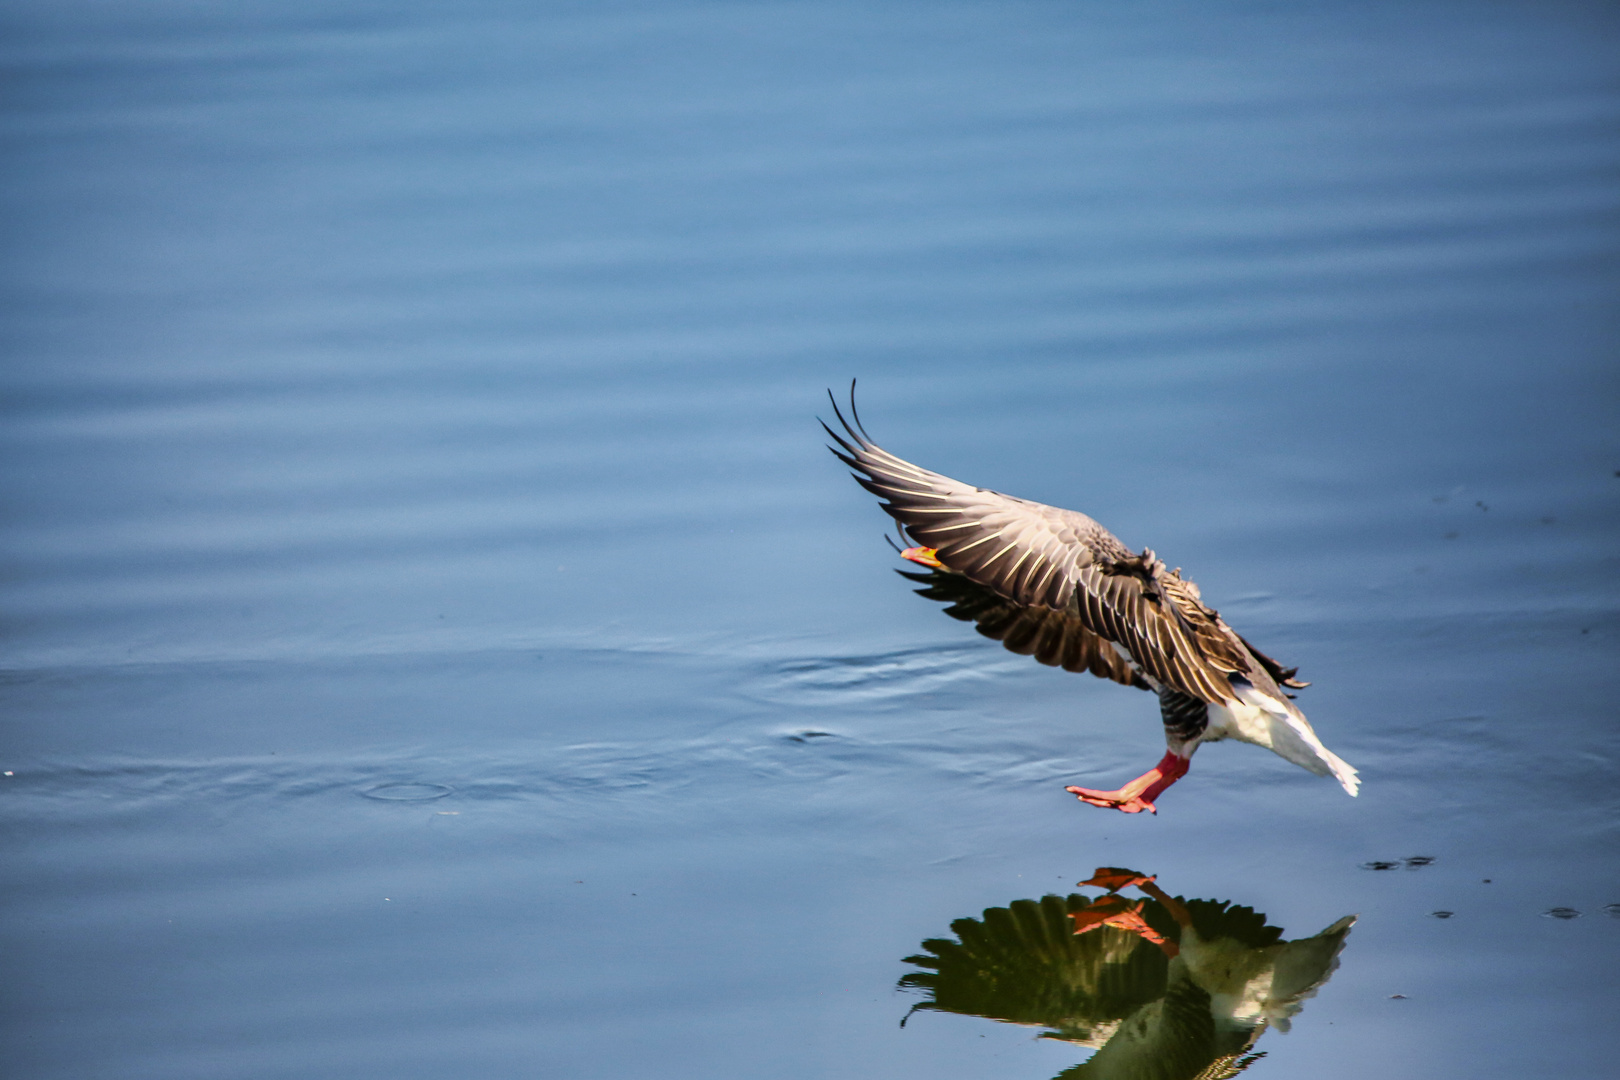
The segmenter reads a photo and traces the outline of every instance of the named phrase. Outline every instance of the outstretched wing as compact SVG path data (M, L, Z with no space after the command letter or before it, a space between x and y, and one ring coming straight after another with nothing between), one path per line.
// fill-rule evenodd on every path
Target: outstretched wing
M973 621L981 635L1000 641L1010 651L1020 655L1032 655L1038 662L1073 672L1089 671L1099 677L1148 691L1150 685L1108 642L1088 630L1077 615L1040 606L1024 606L963 575L938 569L926 573L897 571L901 576L926 586L914 591L926 598L947 603L945 614L962 621Z
M978 488L921 468L880 449L864 432L856 415L854 426L833 406L848 438L822 424L841 449L829 449L855 471L857 482L884 500L883 507L917 543L933 548L943 566L1023 607L1038 607L1076 617L1088 632L1125 648L1149 679L1212 703L1234 699L1228 675L1249 676L1256 665L1239 642L1197 598L1197 590L1147 552L1137 557L1101 525L1085 515Z

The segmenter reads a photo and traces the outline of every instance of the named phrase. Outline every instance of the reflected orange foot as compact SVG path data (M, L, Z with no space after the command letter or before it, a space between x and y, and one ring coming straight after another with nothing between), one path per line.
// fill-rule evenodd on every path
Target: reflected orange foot
M1136 933L1159 946L1170 956L1178 955L1179 947L1157 935L1143 921L1140 927L1130 921L1130 914L1142 910L1141 902L1128 910L1122 906L1128 902L1116 895L1119 889L1135 886L1162 904L1180 926L1191 926L1190 913L1180 900L1167 894L1156 883L1156 875L1145 875L1126 868L1098 867L1090 879L1076 883L1080 885L1106 888L1110 895L1099 898L1081 912L1070 915L1076 922L1076 933L1082 933L1096 925L1113 925Z
M1075 922L1075 934L1083 933L1104 925L1133 930L1139 924L1145 926L1140 914L1145 902L1140 900L1133 902L1116 895L1108 895L1097 899L1083 909L1070 913L1070 918Z
M1091 878L1077 883L1077 886L1087 886L1104 888L1111 893L1127 887L1156 881L1156 875L1145 875L1129 869L1113 867L1098 867Z
M1085 908L1069 914L1075 925L1074 934L1079 935L1103 926L1109 926L1137 935L1166 951L1168 955L1175 956L1180 949L1155 932L1141 915L1145 902L1140 900L1132 902L1113 894L1096 899Z
M1168 751L1156 767L1117 790L1108 791L1072 786L1065 788L1082 802L1099 807L1116 809L1126 813L1157 812L1153 800L1188 771L1190 760Z

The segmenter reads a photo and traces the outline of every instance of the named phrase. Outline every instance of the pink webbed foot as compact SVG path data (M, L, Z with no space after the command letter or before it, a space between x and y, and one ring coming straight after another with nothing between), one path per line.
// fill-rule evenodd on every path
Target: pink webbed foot
M1065 788L1082 802L1099 807L1116 809L1126 813L1139 813L1145 810L1156 815L1154 799L1188 771L1190 760L1171 751L1167 753L1157 766L1119 789L1108 791L1072 786Z
M1143 797L1130 795L1124 788L1114 791L1105 791L1074 786L1069 786L1065 790L1076 795L1079 800L1089 805L1115 809L1125 813L1139 813L1145 810L1156 815L1156 805Z

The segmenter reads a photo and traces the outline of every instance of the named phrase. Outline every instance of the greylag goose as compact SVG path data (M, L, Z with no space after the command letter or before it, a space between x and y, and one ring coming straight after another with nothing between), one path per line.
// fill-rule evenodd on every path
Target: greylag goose
M1233 631L1178 568L1169 570L1150 548L1135 554L1107 529L1084 514L1004 495L925 470L881 449L867 436L856 411L851 387L852 424L832 402L844 435L821 423L838 445L829 448L882 503L911 545L900 556L929 570L902 575L922 583L919 595L949 603L947 615L976 622L979 632L1041 662L1157 693L1168 749L1156 767L1115 790L1067 787L1082 803L1130 813L1158 812L1154 800L1188 771L1192 755L1200 744L1230 738L1264 747L1318 775L1333 775L1353 797L1359 786L1356 770L1326 748L1286 690L1308 686Z

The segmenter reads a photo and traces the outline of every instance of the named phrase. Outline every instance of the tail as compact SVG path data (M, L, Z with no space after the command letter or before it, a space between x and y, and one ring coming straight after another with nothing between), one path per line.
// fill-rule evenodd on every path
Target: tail
M1352 798L1357 795L1360 783L1357 770L1324 746L1301 711L1290 700L1274 698L1239 680L1233 680L1234 689L1243 703L1263 711L1270 721L1270 748L1284 758L1318 775L1332 775Z
M1335 754L1324 747L1318 742L1321 757L1327 768L1319 775L1332 774L1341 784L1349 795L1353 797L1357 796L1360 782L1357 770Z

